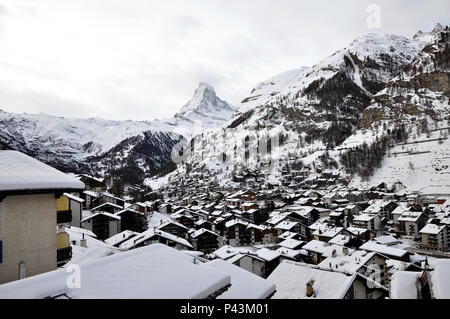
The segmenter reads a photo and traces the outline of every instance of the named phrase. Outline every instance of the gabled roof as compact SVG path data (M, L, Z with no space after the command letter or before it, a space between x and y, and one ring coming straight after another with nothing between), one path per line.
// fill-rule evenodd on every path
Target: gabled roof
M68 175L25 154L15 151L0 151L0 192L14 192L49 190L82 190L86 187L82 182Z
M196 231L191 234L191 238L195 239L196 238L204 234L204 233L208 233L213 235L217 237L220 237L220 235L216 233L206 229L202 228L202 229Z
M92 211L100 210L102 207L107 206L111 206L117 209L124 209L120 206L112 203L107 202L93 208Z
M116 213L116 215L120 215L126 212L129 212L137 214L143 216L145 216L145 214L141 212L135 210L133 209L128 208L124 209Z
M108 213L109 212L98 211L100 212L91 215L81 220L81 222L84 222L100 215L103 215L113 219L120 220L121 220L121 217L114 214Z

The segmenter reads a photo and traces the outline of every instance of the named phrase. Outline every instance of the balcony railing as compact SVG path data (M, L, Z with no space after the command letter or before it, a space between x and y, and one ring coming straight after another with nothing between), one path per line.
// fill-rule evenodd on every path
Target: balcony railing
M72 213L69 209L69 211L58 211L57 214L57 224L71 223L72 219Z
M70 245L69 247L63 248L57 250L57 262L58 264L62 262L70 260L72 256L72 248Z

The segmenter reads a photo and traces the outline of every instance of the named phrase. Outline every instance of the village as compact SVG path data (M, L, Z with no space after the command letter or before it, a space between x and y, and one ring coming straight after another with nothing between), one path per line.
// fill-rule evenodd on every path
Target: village
M141 185L130 186L122 197L112 194L104 179L88 175L67 175L19 152L0 150L0 164L5 168L0 175L0 296L40 298L132 297L137 295L141 298L217 298L240 299L254 298L295 299L419 299L450 298L450 197L443 194L426 196L419 193L403 193L384 183L365 189L348 188L348 178L325 170L316 170L313 179L310 171L303 169L283 171L282 185L272 185L257 171L243 170L237 173L232 186L220 187L212 174L203 168L193 169L182 178L174 178L155 192ZM82 287L76 293L66 287L67 269L78 264L82 270ZM127 285L119 290L104 274L137 283L138 288ZM45 283L50 277L61 284L49 286ZM186 288L178 289L183 282Z

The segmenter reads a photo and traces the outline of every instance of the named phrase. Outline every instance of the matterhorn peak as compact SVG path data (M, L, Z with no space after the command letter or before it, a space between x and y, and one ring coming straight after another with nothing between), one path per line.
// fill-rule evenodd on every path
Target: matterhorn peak
M437 25L435 27L432 31L432 33L439 33L443 31L444 31L444 27L439 23L437 23Z
M189 120L200 118L210 118L224 120L228 120L234 112L234 107L217 97L216 92L213 86L205 82L200 82L194 93L193 98L186 104L180 110L175 116L175 118L183 118Z

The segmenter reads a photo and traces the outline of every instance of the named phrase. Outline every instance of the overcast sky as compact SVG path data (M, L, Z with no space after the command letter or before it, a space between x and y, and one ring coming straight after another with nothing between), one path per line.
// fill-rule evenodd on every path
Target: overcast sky
M450 25L450 0L412 1L356 1L243 0L0 0L0 109L11 112L46 113L55 115L85 118L95 116L118 120L123 119L148 120L170 118L190 99L199 82L207 82L215 87L219 97L237 106L254 86L272 76L287 70L312 65L348 44L356 37L369 32L402 34L411 37L419 30L429 31L439 22L444 25ZM366 21L370 14L365 11L372 2L381 8L381 28L371 30Z

